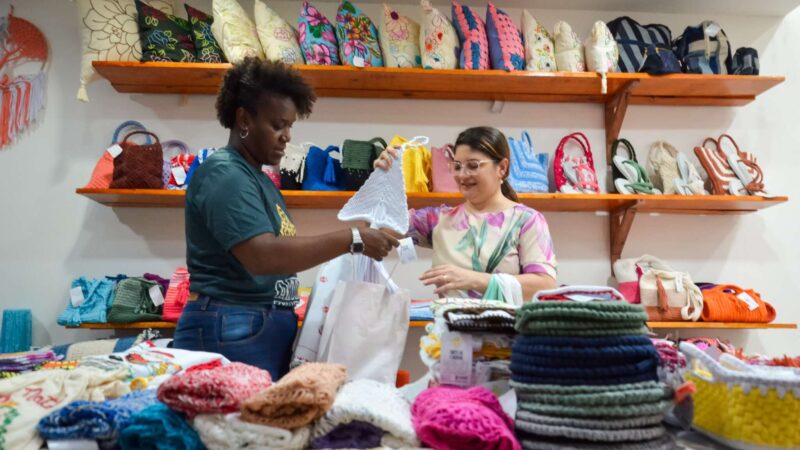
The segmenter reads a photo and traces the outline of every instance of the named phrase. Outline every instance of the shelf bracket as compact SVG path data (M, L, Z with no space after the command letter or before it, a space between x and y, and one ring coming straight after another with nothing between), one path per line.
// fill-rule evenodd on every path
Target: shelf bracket
M605 120L606 142L606 160L609 165L612 157L611 153L614 141L618 139L622 124L624 120L630 97L631 91L639 84L639 80L631 80L626 83L619 89L614 94L605 104Z
M636 214L636 206L638 202L634 201L624 205L610 212L609 216L610 224L610 261L612 268L613 275L613 264L621 258L622 252Z

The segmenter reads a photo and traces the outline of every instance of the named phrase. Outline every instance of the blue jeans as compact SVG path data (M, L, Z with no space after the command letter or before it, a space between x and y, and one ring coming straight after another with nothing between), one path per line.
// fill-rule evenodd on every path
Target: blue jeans
M233 362L240 362L264 369L269 371L274 381L288 373L294 339L297 332L297 317L292 309L263 305L244 306L232 304L205 296L187 303L179 319L174 336L174 348L219 353Z

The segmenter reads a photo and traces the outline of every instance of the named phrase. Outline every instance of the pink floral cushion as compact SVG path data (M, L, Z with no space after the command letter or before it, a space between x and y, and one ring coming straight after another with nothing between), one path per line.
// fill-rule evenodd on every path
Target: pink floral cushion
M384 67L381 48L378 39L378 32L372 21L363 11L348 0L342 0L336 16L336 33L340 44L339 51L342 64L366 67Z
M452 3L452 14L453 24L459 38L461 46L461 51L459 59L459 67L463 69L482 70L489 69L489 53L486 27L482 19L467 6L463 6L454 1Z
M304 2L298 21L299 40L300 46L304 56L306 64L313 65L339 65L338 45L334 27L322 13L308 2Z
M519 30L509 15L503 11L498 9L491 2L487 4L486 23L486 31L488 39L489 55L492 69L505 70L525 70L525 52L521 35Z

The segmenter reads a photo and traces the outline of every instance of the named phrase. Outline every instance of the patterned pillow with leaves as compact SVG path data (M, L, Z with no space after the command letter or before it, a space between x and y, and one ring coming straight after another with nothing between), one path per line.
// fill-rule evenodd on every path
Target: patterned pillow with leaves
M139 61L142 56L142 50L137 19L138 15L134 0L76 0L80 23L82 50L80 87L77 96L81 101L89 101L85 86L98 77L92 65L92 61ZM171 0L148 0L148 5L156 8L166 14L173 14L172 4Z
M213 17L212 32L223 51L227 60L232 63L237 63L248 57L264 58L264 53L253 22L237 0L212 0L212 11Z
M427 69L455 69L458 65L460 49L458 36L455 29L449 19L440 11L432 6L429 0L421 0L422 18L420 37L422 66Z
M523 39L525 48L526 60L527 69L531 71L540 71L553 72L557 70L554 50L555 46L553 37L544 25L537 21L534 17L528 10L524 10L522 18Z
M363 11L348 0L342 0L336 16L336 29L339 47L340 58L343 64L350 65L372 67L383 67L382 53L378 39L378 31L368 16Z
M254 13L256 29L267 59L273 61L280 61L286 64L304 64L304 59L298 41L296 31L282 18L273 10L260 0L256 0Z
M136 0L138 15L139 30L141 39L142 51L141 61L188 62L195 62L195 48L191 36L191 26L187 20L160 11L140 1Z
M313 65L339 65L338 46L334 27L329 21L318 9L307 2L304 2L298 21L299 41L304 57L306 64Z
M420 28L419 24L407 17L402 15L384 3L383 8L383 16L379 27L380 43L385 64L388 67L398 67L409 68L421 66L420 43Z
M226 62L223 52L213 34L211 28L213 21L213 17L186 4L184 4L192 30L192 36L195 48L195 55L197 60L208 63L221 63Z

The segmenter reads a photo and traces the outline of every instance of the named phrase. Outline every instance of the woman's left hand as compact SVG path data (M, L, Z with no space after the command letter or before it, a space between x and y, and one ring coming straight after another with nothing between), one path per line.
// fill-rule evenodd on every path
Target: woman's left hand
M443 295L450 291L459 290L467 291L472 290L483 290L479 288L484 284L483 279L488 278L488 274L480 273L458 267L451 265L445 265L430 269L423 274L420 278L425 286L436 285L435 293L438 295Z

